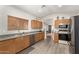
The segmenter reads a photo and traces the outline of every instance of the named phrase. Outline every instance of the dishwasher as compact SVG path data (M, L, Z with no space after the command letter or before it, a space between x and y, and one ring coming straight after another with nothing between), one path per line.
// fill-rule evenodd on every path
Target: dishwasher
M35 42L34 34L31 34L30 37L30 46L36 43Z

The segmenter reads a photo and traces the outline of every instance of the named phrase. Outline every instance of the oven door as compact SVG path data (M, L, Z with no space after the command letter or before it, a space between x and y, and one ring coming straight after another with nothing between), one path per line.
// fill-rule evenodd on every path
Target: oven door
M68 40L68 34L59 34L59 40L69 41Z

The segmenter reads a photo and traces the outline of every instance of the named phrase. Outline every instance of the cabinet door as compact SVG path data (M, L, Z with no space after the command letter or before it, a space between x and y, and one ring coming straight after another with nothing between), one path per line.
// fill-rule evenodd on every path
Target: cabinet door
M17 37L15 41L15 45L16 49L15 47L15 52L20 52L18 51L22 50L22 38L21 37Z
M55 28L58 27L59 22L57 21L59 20L55 20Z
M14 40L13 38L13 40L9 40L3 41L0 42L0 53L5 53L3 54L10 53L15 53L14 50L15 52Z
M23 27L24 31L26 29L28 29L28 20L23 20L24 22Z
M36 29L39 29L39 23L36 19L36 24L35 22L36 26Z
M32 30L34 27L34 21L32 19L31 24Z
M42 25L43 26L41 21L40 24L40 29L42 29Z
M22 45L22 47L23 49L28 47L30 44L30 39L29 38L31 37L27 36L23 36Z
M55 37L53 39L54 43L58 43L59 41L58 37L58 33L53 33L53 37Z
M25 47L26 49L29 45L29 36L25 36L21 37L17 37L16 41L15 42L16 47L15 52L18 52L24 49Z
M18 21L19 19L19 28L18 26L19 30L21 30L23 29L23 24L24 24L23 20L19 18Z
M63 22L62 23L66 24L70 24L70 20L69 19L65 19L61 21Z
M39 39L39 34L37 32L35 35L35 42L38 42L40 38Z
M28 29L28 20L23 19L21 18L10 16L8 16L8 30L21 30Z
M16 18L12 17L13 16L8 16L8 30L15 30L16 28Z
M40 21L35 22L37 23L37 24L36 28L39 29L43 28L42 27L42 22Z
M34 20L32 20L31 23L32 30L33 29L37 28L36 27L35 23L36 25L36 21Z
M18 30L19 28L19 19L18 21L19 18L11 16L8 16L8 30Z
M44 33L42 32L40 32L39 35L40 40L44 40Z
M44 33L42 32L41 31L40 38L41 36L40 40L44 40Z
M44 34L41 32L37 33L35 35L35 41L37 42L43 39L44 39Z
M41 21L33 20L31 22L32 29L41 29L42 27L42 22Z

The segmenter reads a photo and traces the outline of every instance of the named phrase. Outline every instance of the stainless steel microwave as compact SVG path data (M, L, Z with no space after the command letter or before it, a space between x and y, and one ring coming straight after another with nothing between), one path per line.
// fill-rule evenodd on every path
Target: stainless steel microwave
M69 25L59 25L59 28L69 28Z

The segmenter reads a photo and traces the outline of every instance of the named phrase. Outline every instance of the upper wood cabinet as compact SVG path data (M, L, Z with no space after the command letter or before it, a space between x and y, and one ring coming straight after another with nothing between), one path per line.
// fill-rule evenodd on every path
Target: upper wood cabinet
M59 19L54 21L54 26L57 27L62 23L63 24L70 24L71 20L70 22L70 19Z
M31 24L32 29L36 29L36 20L33 20L32 19Z
M17 23L19 21L15 19L17 18L10 16L8 16L8 30L13 30L18 29L16 28L20 25Z
M33 20L32 19L31 24L32 29L42 29L42 22L41 21Z
M23 25L23 29L28 29L28 20L23 20L24 24Z
M28 20L16 17L12 16L8 16L8 30L23 30L28 29Z
M42 26L42 22L39 22L40 26L39 24L39 28L42 28L43 24Z

